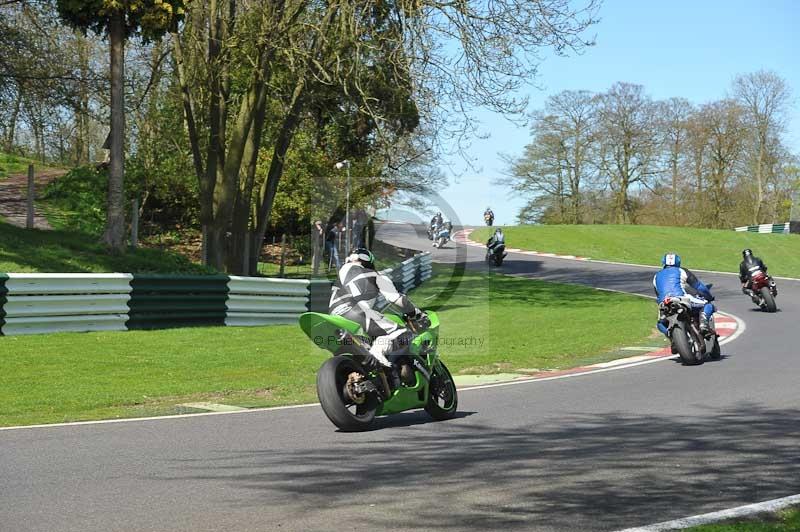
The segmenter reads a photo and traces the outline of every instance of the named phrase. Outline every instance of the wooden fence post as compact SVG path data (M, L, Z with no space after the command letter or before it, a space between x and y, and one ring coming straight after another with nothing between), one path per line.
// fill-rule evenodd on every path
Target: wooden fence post
M136 249L138 246L139 215L139 206L138 199L134 198L131 203L132 212L131 215L131 227L130 244L131 248Z
M284 233L281 239L281 255L280 262L279 277L284 277L285 270L286 254L286 234Z
M320 237L316 225L313 225L311 233L313 253L312 260L312 267L313 275L315 276L319 274L320 258L321 253L320 252Z
M28 164L27 199L27 205L26 228L29 229L34 229L34 196L35 192L34 187L34 168L33 164Z

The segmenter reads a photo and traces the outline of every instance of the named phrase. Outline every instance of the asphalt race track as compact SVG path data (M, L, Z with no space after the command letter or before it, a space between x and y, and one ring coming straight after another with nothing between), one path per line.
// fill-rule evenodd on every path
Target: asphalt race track
M422 411L382 419L378 430L357 434L337 433L318 407L181 418L0 431L0 529L4 531L157 531L374 530L611 530L657 522L800 493L800 282L779 280L779 314L760 313L740 292L737 278L731 275L699 274L704 281L714 283L718 307L746 321L746 333L723 348L723 360L689 368L670 360L604 373L461 392L459 418L436 424ZM649 294L653 269L509 254L502 272ZM428 250L431 245L407 226L382 225L378 235L388 242ZM466 252L473 267L482 267L482 249L451 245L432 252L436 261L449 261Z

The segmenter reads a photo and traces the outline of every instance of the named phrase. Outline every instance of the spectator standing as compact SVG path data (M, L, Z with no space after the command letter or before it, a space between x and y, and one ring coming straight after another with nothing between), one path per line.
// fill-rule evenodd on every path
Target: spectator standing
M337 270L342 266L339 258L337 246L340 234L342 231L342 224L340 222L336 224L331 224L326 232L325 241L329 256L328 269L329 271L331 267L335 262Z

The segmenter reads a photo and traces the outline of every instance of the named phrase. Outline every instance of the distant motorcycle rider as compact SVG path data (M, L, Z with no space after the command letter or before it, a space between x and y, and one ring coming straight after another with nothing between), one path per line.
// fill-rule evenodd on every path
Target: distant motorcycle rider
M772 291L773 295L777 295L777 287L772 277L768 275L768 270L766 264L758 257L753 255L752 249L747 248L742 251L743 260L740 264L740 268L739 277L742 284L742 292L747 295L752 297L754 295L752 289L752 279L757 273L761 272L768 277L770 290Z
M436 229L442 226L443 224L443 217L441 212L437 212L431 220L430 225L431 229Z
M693 309L702 309L700 323L700 329L704 334L710 331L710 321L716 309L711 302L714 298L707 286L690 271L681 267L681 257L674 253L666 253L662 259L662 270L653 277L653 284L659 306L668 298L681 298L687 301ZM660 312L657 327L664 335L669 336L669 332L663 315ZM691 295L687 292L687 287L691 287L697 296Z
M502 229L498 227L495 231L493 235L488 239L487 243L487 247L490 254L494 253L495 248L500 245L505 245L504 234Z
M373 341L369 351L374 360L366 362L368 366L375 367L375 362L385 367L393 369L393 365L388 358L389 354L408 344L413 334L407 329L388 319L374 308L378 296L382 295L387 302L396 306L405 314L413 317L416 322L423 322L428 318L406 296L398 292L391 280L375 270L374 255L366 248L358 248L347 257L345 263L339 271L337 279L333 284L329 307L329 314L342 316L359 324L363 330Z
M491 226L493 224L494 218L495 217L493 212L490 207L487 206L487 207L484 212L484 219L487 224L487 225Z

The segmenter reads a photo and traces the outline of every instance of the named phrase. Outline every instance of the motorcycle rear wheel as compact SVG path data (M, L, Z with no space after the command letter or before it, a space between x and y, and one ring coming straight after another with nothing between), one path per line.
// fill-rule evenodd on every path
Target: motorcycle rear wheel
M363 404L354 404L346 392L347 381L349 374L355 372L366 375L365 371L362 366L348 356L334 356L324 362L317 374L317 393L322 409L331 422L343 431L353 432L367 430L373 423L378 405L377 400L373 394L367 394Z
M425 411L433 418L439 421L453 418L457 412L458 400L456 387L451 374L444 363L440 362L432 369L430 380L430 388L428 401L425 407Z
M777 311L777 308L774 296L772 294L769 288L765 286L760 289L760 295L764 302L764 307L763 307L766 312L773 313Z
M692 342L689 337L689 333L685 328L684 323L678 323L673 329L671 333L671 338L673 346L679 355L684 365L701 365L705 360L702 356L698 357Z

